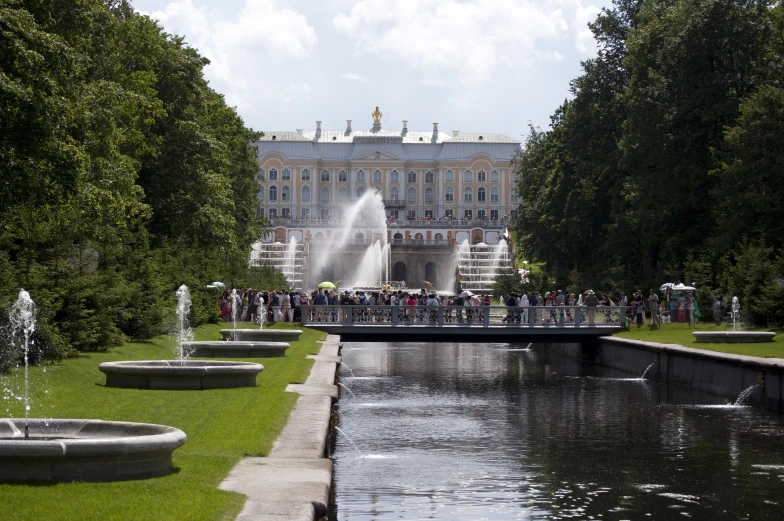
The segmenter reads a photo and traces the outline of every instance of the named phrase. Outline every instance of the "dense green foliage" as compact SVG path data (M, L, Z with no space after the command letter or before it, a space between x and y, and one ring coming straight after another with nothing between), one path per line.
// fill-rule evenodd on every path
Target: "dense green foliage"
M263 233L263 223L256 215L256 150L250 144L258 137L206 82L202 70L208 62L180 39L167 34L152 20L135 12L126 0L0 0L0 143L0 308L7 309L21 287L30 292L39 309L38 341L57 359L73 350L100 350L129 338L150 338L164 330L178 285L185 283L192 288L195 324L215 318L214 295L203 289L208 282L232 277L232 267L244 266L252 242Z
M664 282L697 283L704 307L718 294L738 294L748 316L757 325L784 324L782 308L784 269L784 90L784 4L771 0L617 0L590 25L599 43L598 56L583 63L583 73L570 85L573 96L558 108L547 131L531 127L524 151L514 160L521 203L514 229L525 254L544 262L562 289L583 290L590 287L617 292L659 286Z

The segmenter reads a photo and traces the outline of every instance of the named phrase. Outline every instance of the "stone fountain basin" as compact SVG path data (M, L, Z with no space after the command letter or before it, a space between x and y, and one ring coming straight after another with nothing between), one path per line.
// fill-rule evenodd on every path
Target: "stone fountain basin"
M260 364L248 362L179 360L156 360L154 361L136 361L104 362L99 365L99 370L106 374L106 387L112 387L163 390L199 390L225 388L256 387L256 376L265 368Z
M223 329L219 331L223 336L225 340L232 341L298 341L302 332L301 330L287 329Z
M693 332L692 334L695 338L695 342L700 343L753 343L772 342L776 334L775 332L734 331L718 331L716 332Z
M252 358L283 357L290 344L286 342L233 341L229 342L225 341L195 341L191 342L182 342L183 349L190 353L190 356L195 357L228 358Z
M24 440L25 419L0 419L0 481L116 481L165 476L173 470L172 452L187 441L185 433L173 427L153 424L95 420L69 419L28 419L30 439Z

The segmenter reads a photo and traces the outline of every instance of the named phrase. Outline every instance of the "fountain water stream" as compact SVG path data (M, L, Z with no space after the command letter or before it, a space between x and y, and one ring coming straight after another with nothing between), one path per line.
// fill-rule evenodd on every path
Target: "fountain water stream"
M747 401L758 386L757 384L756 384L749 387L742 392L738 397L734 404L735 406L739 406L744 405L746 401Z
M646 367L646 368L639 379L644 380L649 370L656 365L655 363L651 363L650 365Z
M13 337L21 342L21 347L23 352L24 368L24 397L25 423L24 429L25 439L29 439L29 414L30 410L29 393L29 364L30 348L33 343L31 337L35 330L36 324L35 318L36 312L36 307L28 292L23 289L19 291L18 297L10 311L10 319Z
M178 360L182 362L187 359L188 355L185 348L187 342L193 341L193 333L190 324L189 319L192 303L188 287L182 284L178 289L176 293L178 300L177 312L178 326L177 349Z

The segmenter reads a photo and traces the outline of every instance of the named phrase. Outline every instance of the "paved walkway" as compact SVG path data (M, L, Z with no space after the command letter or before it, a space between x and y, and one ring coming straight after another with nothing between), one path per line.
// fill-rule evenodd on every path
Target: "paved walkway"
M298 385L289 385L286 391L301 394L287 424L274 444L268 457L249 457L240 461L221 484L220 489L242 493L248 498L236 521L312 521L326 516L332 477L332 462L325 457L332 403L338 396L338 389L335 383L337 367L340 362L339 349L340 336L328 335L318 356L308 356L316 361L306 382Z

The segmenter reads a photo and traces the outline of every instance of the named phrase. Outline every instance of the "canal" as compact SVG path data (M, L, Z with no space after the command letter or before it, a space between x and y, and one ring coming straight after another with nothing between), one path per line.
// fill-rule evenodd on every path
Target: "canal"
M329 520L427 520L597 519L610 520L669 519L736 520L781 519L784 493L784 423L781 415L754 407L733 404L731 400L554 355L543 344L530 347L501 344L376 344L344 343L340 373L341 395L338 405L338 428L330 448L335 474Z

